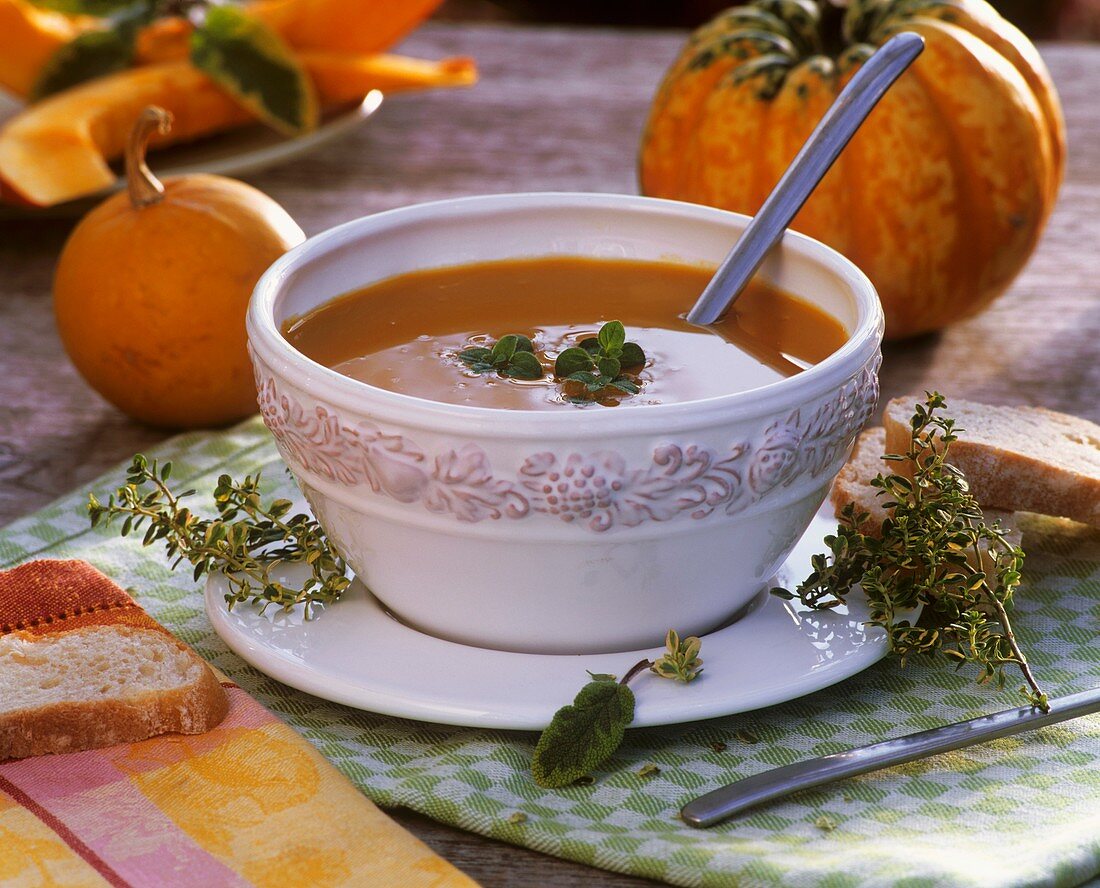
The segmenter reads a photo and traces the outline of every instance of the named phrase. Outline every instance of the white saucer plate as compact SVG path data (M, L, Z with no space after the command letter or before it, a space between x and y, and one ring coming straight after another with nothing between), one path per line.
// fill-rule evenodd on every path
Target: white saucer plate
M326 115L315 130L297 137L288 137L260 124L246 126L198 140L158 150L150 156L150 163L159 178L205 173L230 176L249 174L312 152L351 131L372 115L382 103L383 94L375 89L357 104ZM65 218L82 215L110 192L48 208L34 208L0 204L0 219ZM0 94L0 127L23 106L15 100ZM124 181L120 179L113 190L123 187Z
M579 655L526 654L471 647L419 632L390 615L361 583L355 582L340 602L306 622L299 611L287 614L271 607L261 616L257 606L239 605L227 611L224 574L210 575L205 590L205 609L217 633L235 653L264 673L295 688L332 701L368 711L435 723L503 729L542 730L558 708L570 701L588 679L586 671L622 675L639 660L659 656L662 649ZM842 681L878 661L888 652L884 632L864 625L867 614L863 598L853 598L847 607L832 611L814 611L763 592L735 622L702 637L703 674L688 686L643 673L631 683L638 695L634 727L667 725L745 712L792 700ZM824 550L823 536L836 531L836 518L827 503L817 515L775 580L789 588L809 572L811 555Z

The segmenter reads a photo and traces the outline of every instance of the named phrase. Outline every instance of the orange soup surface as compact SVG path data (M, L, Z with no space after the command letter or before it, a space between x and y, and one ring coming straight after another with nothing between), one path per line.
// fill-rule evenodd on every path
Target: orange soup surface
M439 268L396 276L344 295L284 324L283 333L293 346L312 359L343 374L387 390L450 404L525 410L579 409L552 371L557 353L596 334L603 322L621 320L629 338L645 351L646 364L631 371L639 393L599 399L601 404L630 407L704 399L757 388L798 373L829 356L848 339L841 322L807 302L761 282L752 282L722 322L703 329L682 319L709 281L714 270L665 262L546 257ZM474 373L457 355L468 347L491 345L509 333L527 335L547 373L541 380L510 379L496 373Z

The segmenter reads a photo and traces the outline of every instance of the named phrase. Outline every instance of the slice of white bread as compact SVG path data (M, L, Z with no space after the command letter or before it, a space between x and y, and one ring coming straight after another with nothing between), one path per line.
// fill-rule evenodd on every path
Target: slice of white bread
M991 406L950 398L945 412L956 420L960 438L951 445L949 461L964 473L981 505L1069 518L1100 528L1100 427L1089 421L1040 408ZM903 452L911 435L909 424L916 396L891 400L885 410L886 447L889 452Z
M203 733L220 723L228 709L228 697L208 665L184 645L162 631L121 625L100 625L41 635L18 632L0 636L0 760L50 753L63 753L142 740L164 733Z
M897 449L890 449L885 428L873 428L865 431L858 438L851 458L841 470L834 484L831 497L838 513L849 504L855 504L857 512L867 513L869 517L859 528L862 533L876 536L889 512L883 504L887 497L878 495L880 491L871 485L870 481L880 474L898 473L901 463L880 458L886 453L904 453L908 448L909 434ZM971 490L982 506L986 522L990 524L997 520L1006 532L1006 540L1015 547L1020 545L1023 536L1013 525L1011 512L986 507L979 489L971 484Z

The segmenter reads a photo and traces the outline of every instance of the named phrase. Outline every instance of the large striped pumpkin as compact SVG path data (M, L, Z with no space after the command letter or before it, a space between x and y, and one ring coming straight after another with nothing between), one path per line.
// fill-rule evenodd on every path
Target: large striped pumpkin
M640 184L646 194L702 203L753 214L839 90L874 49L898 31L914 31L926 38L926 51L883 100L792 225L839 250L864 269L879 290L886 311L888 336L896 338L933 330L979 311L1007 288L1032 252L1053 206L1063 173L1066 138L1060 105L1048 73L1033 45L983 0L852 0L843 11L826 0L756 0L725 12L694 33L670 69L654 101L640 148Z

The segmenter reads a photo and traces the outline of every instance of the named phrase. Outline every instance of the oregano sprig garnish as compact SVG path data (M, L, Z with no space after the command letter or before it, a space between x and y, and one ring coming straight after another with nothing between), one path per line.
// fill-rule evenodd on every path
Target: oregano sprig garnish
M576 346L565 349L558 356L555 362L555 375L564 382L573 382L579 384L581 392L572 394L571 399L580 402L592 400L609 387L625 394L635 394L640 390L637 382L622 371L632 369L640 370L646 361L644 351L637 343L627 341L624 325L616 320L603 324L596 337L585 338Z
M305 618L310 618L315 605L336 602L350 584L344 561L313 517L303 513L291 515L292 502L280 498L266 504L261 499L259 474L235 481L228 475L220 475L213 493L217 519L200 518L181 502L195 493L194 489L176 492L168 487L172 463L161 464L138 453L127 470L126 482L103 503L90 493L87 510L92 526L106 526L120 518L122 537L144 529L143 546L162 541L173 570L185 561L191 564L195 581L211 571L224 570L229 587L225 597L229 606L246 601L261 604L261 612L273 603L286 611L303 604ZM299 588L293 588L276 579L290 563L307 565L311 572Z
M520 334L506 334L490 347L478 346L465 349L456 355L471 371L479 374L496 373L510 378L531 380L540 379L545 375L545 370L535 354L533 342L527 337Z
M699 657L700 640L694 636L681 640L675 631L670 630L666 637L667 651L656 661L643 659L630 668L620 681L612 675L588 673L592 679L579 692L572 703L558 710L539 738L532 762L532 773L537 784L547 788L563 787L586 777L610 758L621 745L626 729L634 719L635 695L627 683L647 670L658 676L688 683L702 671ZM674 669L662 664L676 663Z
M787 599L796 598L812 608L828 609L843 603L857 584L863 588L870 611L869 622L886 630L891 650L904 661L909 655L943 655L959 667L971 662L979 667L978 683L995 682L1003 688L1006 666L1018 666L1027 684L1021 690L1032 705L1047 711L1047 697L1036 680L1015 635L1008 613L1021 578L1024 551L1010 543L999 523L987 523L961 472L949 463L950 446L959 436L954 421L940 414L946 407L945 397L933 391L916 407L910 424L911 438L905 454L885 454L883 459L899 464L897 474L880 474L870 482L891 514L874 533L864 533L869 517L850 504L841 511L837 533L824 539L830 553L813 556L811 574L792 592L779 588L772 592ZM920 605L924 611L915 626L902 613Z

